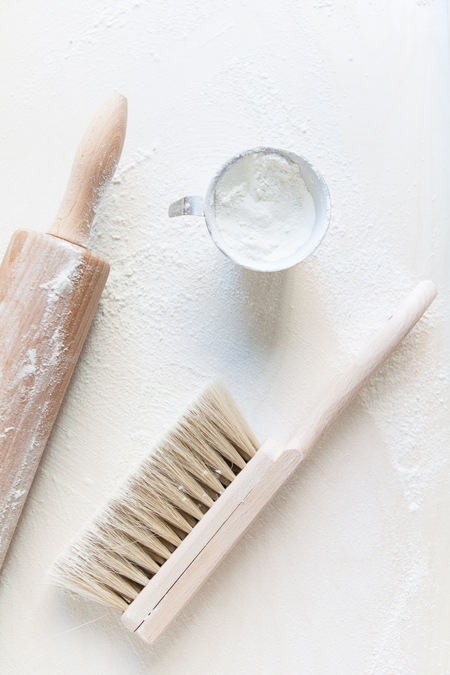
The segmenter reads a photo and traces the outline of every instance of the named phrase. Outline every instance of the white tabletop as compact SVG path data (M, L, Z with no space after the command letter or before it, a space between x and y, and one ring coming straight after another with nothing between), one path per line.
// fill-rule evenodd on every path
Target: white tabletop
M450 182L450 93L447 3L443 0L257 2L81 0L72 3L5 0L1 12L0 202L2 255L15 228L46 230L57 210L80 137L95 111L113 90L127 95L129 106L128 133L120 165L96 220L91 247L111 263L111 273L98 311L37 474L0 579L0 672L5 675L280 675L425 675L450 673L448 552L450 515L448 305ZM173 422L196 393L215 374L224 378L261 442L267 435L286 441L323 392L416 282L433 277L441 292L425 318L355 402L156 646L145 645L122 626L117 612L51 586L45 576L49 565L134 463ZM263 144L303 154L321 171L330 189L333 211L329 234L311 258L289 271L263 274L238 268L214 246L201 217L167 218L168 204L185 195L203 195L216 169L237 152Z

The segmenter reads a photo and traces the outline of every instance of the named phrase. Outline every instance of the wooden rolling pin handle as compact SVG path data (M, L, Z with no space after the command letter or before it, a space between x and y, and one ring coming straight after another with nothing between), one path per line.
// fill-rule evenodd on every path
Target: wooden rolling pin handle
M330 390L324 400L318 404L299 431L287 444L286 449L296 449L299 454L298 461L304 459L341 412L355 397L369 379L373 375L419 320L436 296L438 291L435 283L430 280L420 282L381 329L369 345L364 349L341 377Z
M77 151L66 191L55 219L48 233L87 248L92 221L103 192L113 175L121 154L125 137L127 116L127 101L125 97L116 93L109 97L99 110L86 130Z

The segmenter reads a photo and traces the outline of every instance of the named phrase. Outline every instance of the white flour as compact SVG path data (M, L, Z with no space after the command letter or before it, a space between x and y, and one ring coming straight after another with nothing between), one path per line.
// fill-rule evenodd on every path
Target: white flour
M268 261L281 260L291 255L308 240L315 220L315 209L313 199L300 173L298 165L294 162L277 154L255 154L244 156L238 160L221 176L216 186L215 207L217 225L226 243L239 253L253 260Z

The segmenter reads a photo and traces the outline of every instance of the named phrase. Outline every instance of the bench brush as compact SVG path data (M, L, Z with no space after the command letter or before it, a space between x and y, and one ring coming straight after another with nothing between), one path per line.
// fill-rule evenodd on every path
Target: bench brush
M124 481L105 505L55 562L50 572L54 581L74 591L121 610L124 625L152 645L179 613L298 465L306 458L319 439L420 318L437 294L437 288L431 280L419 284L394 313L372 341L328 391L321 402L314 408L296 435L285 446L270 438L260 446L223 383L216 380L209 384L172 428Z

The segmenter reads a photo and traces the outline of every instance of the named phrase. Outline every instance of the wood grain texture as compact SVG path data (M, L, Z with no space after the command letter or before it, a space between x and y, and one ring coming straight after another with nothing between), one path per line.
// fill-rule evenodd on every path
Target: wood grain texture
M19 231L14 234L0 268L0 376L2 385L0 391L0 565L3 561L40 459L95 312L109 271L108 263L88 250L47 234L28 231Z
M119 94L112 94L97 112L83 135L75 157L66 191L55 219L48 232L54 235L82 246L87 246L92 222L103 192L113 175L121 154L125 138L127 118L127 99Z
M264 507L307 455L338 416L355 397L367 381L379 368L421 317L437 294L437 287L431 280L420 283L394 313L373 340L331 388L326 396L313 411L299 431L284 448L271 439L261 446L258 452L143 590L122 616L122 623L149 643L153 645L247 529Z

